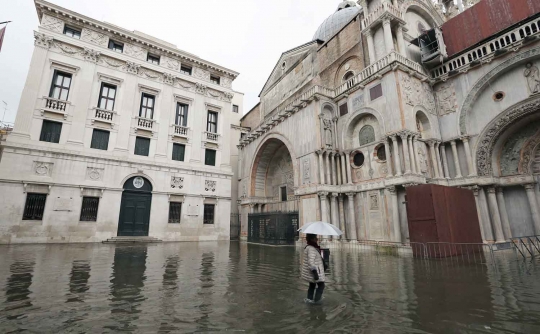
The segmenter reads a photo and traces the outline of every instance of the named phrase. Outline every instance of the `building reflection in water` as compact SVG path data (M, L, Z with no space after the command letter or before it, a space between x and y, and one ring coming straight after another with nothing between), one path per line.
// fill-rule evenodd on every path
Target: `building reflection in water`
M70 275L69 289L69 293L67 301L68 303L75 302L83 302L85 298L85 295L89 288L88 282L90 277L90 265L88 261L80 261L76 260L72 262L72 267Z
M6 314L6 319L11 320L17 320L26 317L26 310L32 306L32 303L29 296L31 293L30 286L32 285L33 273L35 263L32 261L18 261L10 265L10 275L5 286L6 305L2 312L2 313Z
M138 328L133 324L139 317L141 303L146 299L142 293L146 279L145 271L146 269L147 247L138 246L136 247L116 247L113 266L110 289L110 305L112 320L116 325L107 325L106 328L116 331L134 331Z
M213 272L214 274L214 264L215 256L213 252L202 253L200 276L199 275L200 285L200 289L198 294L201 302L198 308L201 316L196 322L198 325L198 330L208 330L210 325L209 317L213 311L212 298L214 283Z
M175 320L175 310L177 294L179 289L178 280L178 270L181 262L179 256L169 256L165 263L165 268L162 281L163 295L161 298L161 308L162 318L160 322L159 332L162 333L178 332L179 328L174 324Z

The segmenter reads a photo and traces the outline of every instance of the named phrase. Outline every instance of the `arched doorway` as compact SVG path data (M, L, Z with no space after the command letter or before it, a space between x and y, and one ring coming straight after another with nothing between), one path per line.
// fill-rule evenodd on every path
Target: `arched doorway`
M140 176L136 176L129 179L124 183L118 228L118 236L148 236L149 230L150 212L152 197L152 184L145 178Z

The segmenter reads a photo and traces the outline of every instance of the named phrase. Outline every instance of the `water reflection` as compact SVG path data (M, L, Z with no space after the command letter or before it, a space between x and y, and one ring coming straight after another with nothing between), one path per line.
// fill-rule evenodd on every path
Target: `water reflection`
M26 317L26 313L25 309L31 307L33 304L29 297L31 293L30 288L32 284L33 272L35 263L32 261L18 261L10 265L10 275L7 281L5 289L5 295L6 297L5 306L2 312L6 319L11 320L15 320L21 318Z
M89 290L88 282L90 277L90 266L89 262L85 261L73 261L70 276L69 290L70 294L68 296L67 303L76 302L84 302L85 293Z

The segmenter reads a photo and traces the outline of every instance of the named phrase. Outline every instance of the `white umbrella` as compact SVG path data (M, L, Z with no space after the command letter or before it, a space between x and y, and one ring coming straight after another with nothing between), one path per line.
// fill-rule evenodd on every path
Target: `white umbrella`
M318 221L316 222L312 222L308 223L301 227L298 231L307 234L312 234L326 236L339 236L343 234L343 233L340 229L333 225L322 221Z

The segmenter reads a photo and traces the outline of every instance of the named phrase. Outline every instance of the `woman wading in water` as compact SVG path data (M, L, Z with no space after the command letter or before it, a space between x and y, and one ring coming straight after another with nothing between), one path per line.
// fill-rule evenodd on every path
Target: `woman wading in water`
M318 244L318 239L316 234L307 234L306 238L307 242L307 245L304 250L302 270L302 278L310 283L306 302L318 302L322 299L322 295L325 287L325 268L320 246Z

